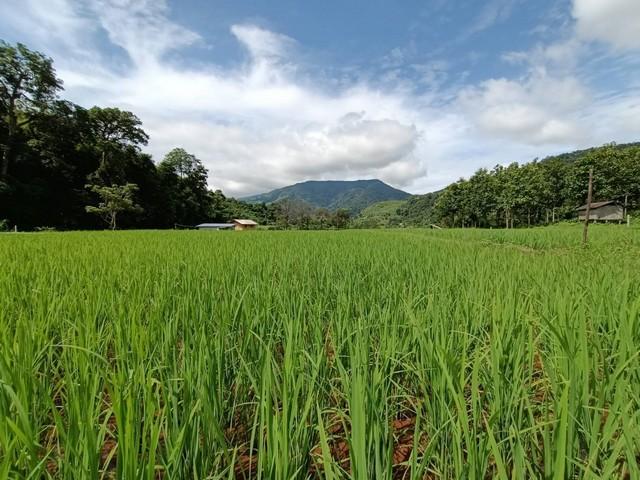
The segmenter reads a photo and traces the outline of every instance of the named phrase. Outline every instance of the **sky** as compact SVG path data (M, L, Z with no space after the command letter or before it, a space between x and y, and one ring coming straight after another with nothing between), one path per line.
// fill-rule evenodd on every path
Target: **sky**
M376 178L415 194L434 191L478 170L611 142L640 141L640 0L251 0L0 0L0 40L20 42L51 57L65 88L62 97L84 106L115 106L138 114L151 140L145 149L158 163L170 149L181 146L201 159L209 170L209 185L235 197L253 194L305 180Z

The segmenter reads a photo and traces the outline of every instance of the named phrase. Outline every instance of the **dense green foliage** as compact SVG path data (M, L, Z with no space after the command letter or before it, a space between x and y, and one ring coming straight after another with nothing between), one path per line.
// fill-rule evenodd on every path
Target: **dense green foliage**
M403 226L402 219L399 213L400 208L404 206L407 201L401 200L391 200L373 204L364 209L357 217L352 220L351 226L355 228L378 228Z
M434 213L434 207L437 200L442 192L438 191L420 195L416 195L409 198L399 209L398 214L402 219L402 224L409 226L426 226L432 224L438 220Z
M245 198L247 202L273 203L285 200L293 200L302 201L316 208L322 208L334 211L342 209L346 210L352 215L357 214L370 205L382 201L406 199L410 194L394 188L377 179L371 180L341 181L307 181L271 191L267 193Z
M2 156L0 160L0 180L7 178L9 166L18 155L17 148L20 138L21 128L30 124L34 118L55 101L57 93L61 88L61 83L56 77L52 67L52 61L40 53L31 51L22 44L11 46L0 40L0 114L4 119Z
M566 157L552 157L539 162L535 161L524 165L512 164L507 167L498 166L491 170L481 169L467 180L462 180L446 188L436 201L434 214L438 221L449 226L509 227L547 224L556 219L575 217L575 208L585 203L588 185L588 172L591 167L594 171L594 200L615 200L631 209L640 207L640 145L611 145L585 151Z
M133 113L114 108L83 108L58 98L63 84L56 76L51 60L21 45L12 46L0 41L0 148L2 155L0 166L0 219L11 228L15 225L27 230L45 227L64 229L103 228L102 218L105 193L131 190L131 206L120 210L117 227L165 228L180 225L189 226L206 221L226 221L235 217L275 222L278 207L266 207L228 199L219 192L208 191L207 172L200 160L182 149L173 149L158 166L140 149L149 141L140 121ZM103 208L100 216L94 215L96 208ZM110 219L108 225L114 227Z
M575 207L584 202L588 168L595 167L595 200L618 200L632 209L640 207L640 145L609 146L566 154L522 165L497 166L492 170L481 169L467 180L461 180L438 192L413 196L377 180L339 181L308 181L242 200L227 198L221 191L209 191L207 171L200 159L180 148L173 149L158 165L140 149L149 141L140 121L133 113L114 108L83 108L59 98L62 87L50 59L19 44L15 46L0 42L0 221L9 228L17 225L22 229L91 229L105 226L94 209L104 200L98 192L121 191L132 184L131 205L110 218L118 218L117 228L148 228L189 227L205 221L226 222L233 218L248 218L282 228L317 229L346 227L349 217L363 213L351 225L358 227L426 226L436 223L445 226L513 227L545 224L573 216ZM370 208L374 204L395 200L403 203L386 203Z
M0 238L0 471L4 478L113 478L234 478L288 478L468 478L640 478L637 456L640 436L640 230L595 225L589 250L580 249L580 229L559 227L513 230L404 230L319 232L111 232L4 234Z
M600 147L559 155L521 165L514 163L506 167L497 166L492 170L481 169L468 179L462 179L441 191L410 197L382 219L369 218L377 209L366 210L354 221L354 225L377 226L427 226L434 223L446 226L469 227L510 227L542 225L576 217L575 208L585 203L588 184L588 174L590 167L594 168L594 201L605 200L617 200L630 211L640 208L640 144L614 145ZM382 203L384 209L391 204Z
M430 226L438 221L434 208L441 191L419 195L413 195L402 201L381 202L370 206L351 222L353 227L360 228L419 227Z
M85 211L99 215L106 223L110 229L115 230L117 226L117 216L123 213L142 210L140 206L134 203L134 195L138 187L134 184L126 184L124 185L105 186L95 185L90 185L89 188L100 197L100 203L96 206L87 206Z

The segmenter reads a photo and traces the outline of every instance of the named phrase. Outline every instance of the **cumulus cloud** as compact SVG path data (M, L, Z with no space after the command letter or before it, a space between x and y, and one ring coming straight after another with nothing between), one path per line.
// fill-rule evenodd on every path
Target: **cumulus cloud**
M634 117L640 103L640 92L630 84L626 91L614 93L610 91L598 92L589 87L588 69L584 65L595 58L588 40L602 40L620 49L640 48L640 3L635 0L573 0L573 14L576 20L575 29L564 32L563 39L554 42L538 44L526 51L507 52L502 55L504 61L525 67L525 74L515 79L495 78L461 89L457 101L458 107L465 113L478 131L495 138L536 146L562 146L578 148L606 142L635 140L636 132L630 131L637 122ZM616 56L599 55L596 61L610 60Z
M0 3L0 29L19 32L29 45L52 56L66 87L65 97L84 106L96 105L121 107L139 114L150 137L148 151L158 160L173 147L182 146L202 159L210 171L210 186L240 197L308 179L341 179L378 178L410 191L423 192L440 188L482 166L526 160L553 152L633 137L640 111L640 94L630 91L615 97L594 93L575 70L584 45L574 36L562 42L540 46L529 52L509 52L503 59L523 65L526 73L517 78L496 78L468 86L446 85L446 64L411 65L424 76L423 81L393 78L387 82L343 81L331 75L314 75L296 62L297 52L304 47L288 36L247 22L229 26L229 34L246 49L247 56L237 63L223 67L209 61L193 67L173 63L184 47L205 43L199 34L173 21L165 0L6 0ZM487 5L478 28L485 28L508 17L515 0L494 0ZM391 59L402 67L403 57L396 52ZM105 49L105 37L111 44Z
M250 193L276 187L309 178L320 179L375 177L379 176L396 185L403 185L424 174L424 167L412 156L419 138L419 133L415 126L402 124L390 119L368 120L363 112L353 112L339 119L335 123L293 128L289 126L263 132L236 124L227 124L186 121L170 124L163 122L151 123L148 127L153 136L172 140L160 146L162 151L171 148L170 143L188 144L193 151L204 158L212 159L212 180L227 189L242 193Z
M574 0L573 7L573 13L577 26L577 31L581 38L606 42L619 49L631 49L636 50L640 49L640 2L636 0Z
M310 178L380 178L401 187L408 185L426 172L422 160L415 155L420 141L420 116L408 106L407 98L393 92L383 92L360 83L334 92L325 90L298 73L292 58L297 43L290 37L247 23L230 26L230 33L248 50L250 62L222 70L214 65L189 68L174 66L166 57L170 52L201 41L198 34L170 20L167 3L154 0L87 0L83 3L55 0L66 6L63 24L74 19L79 27L69 34L75 45L94 45L96 65L87 64L86 58L72 55L80 49L64 46L65 55L53 55L67 89L66 96L83 105L113 105L132 110L141 117L150 136L149 150L157 160L172 147L181 145L201 157L211 172L211 185L236 195L248 194ZM92 38L97 30L106 33L111 43L121 48L131 62L131 68L107 69ZM27 10L35 15L47 10L36 0L29 0L34 7Z
M589 94L579 81L573 77L553 78L544 73L538 73L521 82L504 79L494 79L484 82L480 86L467 88L461 92L459 100L460 105L482 131L516 141L535 145L580 143L584 136L576 116L589 98Z

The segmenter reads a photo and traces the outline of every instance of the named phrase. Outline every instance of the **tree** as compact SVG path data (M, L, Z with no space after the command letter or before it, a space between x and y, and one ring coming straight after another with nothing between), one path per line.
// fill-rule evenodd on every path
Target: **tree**
M102 108L95 106L88 110L88 114L92 125L92 131L94 139L101 145L116 145L120 146L129 145L137 147L140 145L146 145L148 141L148 136L142 128L142 123L138 117L131 112L118 109L119 108Z
M98 167L97 160L86 152L77 148L87 134L88 126L86 110L70 102L56 100L43 112L37 113L23 132L25 142L20 154L20 162L16 163L12 171L12 186L19 187L20 183L40 184L38 198L31 195L15 199L14 209L22 209L30 203L37 204L32 220L36 226L48 225L66 229L73 229L87 227L88 216L84 207L89 201L89 194L85 188L87 176Z
M462 179L457 182L450 185L443 190L436 201L434 207L434 213L437 219L447 226L455 227L459 225L464 227L466 216L464 197L464 188L467 181Z
M124 185L105 186L95 185L87 185L87 188L98 195L101 200L98 206L86 206L86 211L90 213L94 213L102 217L111 230L115 230L117 225L117 215L124 212L141 212L142 208L134 202L134 195L138 189L137 184L128 183Z
M56 97L58 91L62 89L62 82L57 78L52 64L52 60L40 53L29 50L25 45L18 43L15 47L3 41L0 41L0 115L5 126L6 134L0 166L0 181L5 180L8 174L10 164L14 161L16 145L21 128L31 122L35 114L44 110Z
M517 209L520 204L519 199L519 194L520 186L519 184L520 170L518 163L513 162L506 168L499 166L494 169L493 173L496 177L498 186L497 191L497 205L504 215L505 225L506 228L513 228Z
M164 188L168 191L171 212L173 212L176 224L194 225L208 218L211 213L211 207L212 197L209 192L207 182L208 177L206 168L198 158L181 148L175 148L168 153L158 167Z
M495 178L485 169L479 169L467 182L469 190L468 196L469 198L469 215L473 226L487 227L491 225L495 215L497 199Z
M350 218L350 214L348 210L344 209L339 209L334 213L332 221L334 227L341 229L342 228L346 228L348 224Z
M131 162L135 162L140 152L140 146L147 145L148 141L148 136L142 128L140 119L133 113L115 108L102 108L95 106L87 111L89 126L89 134L84 143L84 147L95 153L99 158L99 166L92 176L92 180L98 183L106 184L117 183L125 183L127 174L127 168Z
M285 198L275 203L277 210L276 218L278 225L282 228L286 228L295 227L301 229L308 229L314 212L314 207L303 200L296 198Z

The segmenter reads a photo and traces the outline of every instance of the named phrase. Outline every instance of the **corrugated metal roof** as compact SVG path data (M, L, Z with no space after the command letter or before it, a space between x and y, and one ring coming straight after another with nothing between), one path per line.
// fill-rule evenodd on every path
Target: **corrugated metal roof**
M612 204L617 204L618 202L614 200L610 200L608 201L596 202L592 202L590 208L593 209L599 208L605 206ZM586 203L585 205L579 207L575 210L581 211L582 210L586 210L587 206Z
M197 227L195 228L233 228L235 225L232 223L203 223L195 226Z
M233 221L236 223L243 225L257 225L257 223L255 221L247 219L234 219Z

